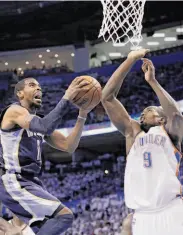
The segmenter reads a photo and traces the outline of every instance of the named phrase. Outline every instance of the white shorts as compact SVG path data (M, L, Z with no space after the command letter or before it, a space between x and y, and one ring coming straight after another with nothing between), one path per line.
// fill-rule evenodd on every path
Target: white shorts
M157 212L135 212L133 216L132 227L132 234L135 235L183 235L183 200L179 198L173 200L167 207Z

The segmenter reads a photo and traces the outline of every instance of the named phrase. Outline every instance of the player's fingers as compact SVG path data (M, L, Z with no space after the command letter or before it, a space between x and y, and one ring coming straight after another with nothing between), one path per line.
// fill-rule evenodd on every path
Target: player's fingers
M153 69L154 67L154 66L151 60L145 58L144 57L143 62L146 63L149 68Z
M150 61L150 60L146 58L142 58L142 61L146 63L149 61Z
M142 58L142 61L152 66L153 66L153 64L151 60L146 58Z
M146 54L150 52L150 49L144 49L144 53Z
M153 65L152 61L147 61L146 63L149 69L154 69L154 65Z
M81 81L83 81L84 78L82 77L77 77L73 80L72 84L74 85L78 85Z
M142 68L143 72L146 72L147 70L147 64L144 62L143 61Z
M90 82L85 80L81 81L78 85L81 89L83 86L86 86L90 84Z
M92 88L90 87L85 86L81 88L79 87L78 86L75 90L75 92L79 92L77 93L82 92L86 92L90 90Z

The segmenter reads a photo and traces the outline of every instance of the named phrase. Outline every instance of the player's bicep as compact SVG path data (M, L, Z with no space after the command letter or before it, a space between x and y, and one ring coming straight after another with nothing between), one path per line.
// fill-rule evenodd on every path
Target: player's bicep
M68 144L67 139L63 134L56 130L49 136L45 136L44 140L45 138L45 140L50 146L59 150L66 151L67 153L68 149Z
M182 142L183 136L183 116L182 114L178 112L174 112L172 115L172 119L169 119L169 121L166 125L166 129L170 135L176 138L178 138L178 140Z
M124 107L123 106L116 98L115 98L110 101L111 102L106 101L102 102L105 109L109 117L112 122L116 127L124 136L128 136L128 135L132 136L133 134L133 124L134 120L132 119L131 118Z
M31 115L26 109L22 107L17 105L14 105L10 107L6 112L5 120L10 123L14 125L16 124L23 128L24 129L29 129L29 126L32 119L35 115Z

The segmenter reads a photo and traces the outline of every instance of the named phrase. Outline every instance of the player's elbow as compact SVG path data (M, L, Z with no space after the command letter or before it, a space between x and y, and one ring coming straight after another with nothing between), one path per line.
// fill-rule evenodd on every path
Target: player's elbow
M114 94L106 95L108 94L102 93L101 101L104 106L106 102L110 102L111 101L115 98Z
M73 154L77 148L79 146L71 144L67 142L66 143L65 148L65 152L70 153L68 154Z
M75 148L71 147L70 146L67 150L68 153L73 154L75 151L77 147Z

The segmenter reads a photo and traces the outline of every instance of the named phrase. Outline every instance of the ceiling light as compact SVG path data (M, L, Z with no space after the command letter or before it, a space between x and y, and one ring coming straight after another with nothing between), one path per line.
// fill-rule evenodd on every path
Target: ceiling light
M123 54L116 52L112 52L114 53L109 53L109 56L112 57L121 57L122 55Z
M76 55L73 53L71 53L71 56L74 57Z
M41 61L42 64L45 64L45 61Z
M28 65L29 63L29 61L27 61L24 63Z
M165 33L155 33L154 32L153 37L165 37Z
M19 8L18 7L17 11L20 15L22 12L23 11Z
M58 56L58 54L55 54L56 59Z
M181 33L183 32L183 28L176 28L176 32Z
M46 52L50 52L50 49L47 49Z
M116 47L122 47L126 45L125 43L113 43L113 46Z
M147 42L147 45L151 46L155 46L161 44L158 42Z
M5 62L6 67L8 64L8 62Z
M59 60L57 60L57 63L61 63L61 61Z
M42 58L42 55L41 54L37 57Z
M175 37L166 37L165 36L164 41L168 42L172 41L176 41L178 39Z

